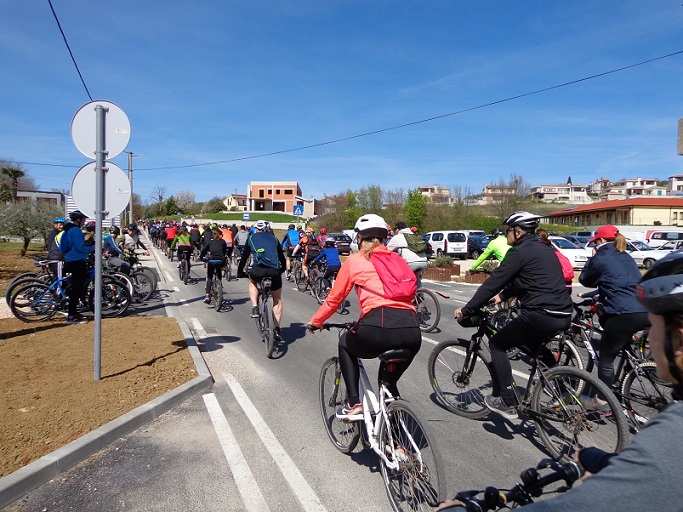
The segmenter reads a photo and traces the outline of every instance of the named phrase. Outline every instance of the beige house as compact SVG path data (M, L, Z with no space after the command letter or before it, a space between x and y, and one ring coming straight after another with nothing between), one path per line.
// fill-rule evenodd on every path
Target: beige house
M546 202L551 202L555 201L573 203L589 203L591 200L587 193L587 187L584 185L575 185L570 182L565 184L541 185L531 188L530 192L532 197L536 200Z
M547 215L546 219L549 224L594 228L606 224L642 226L653 226L657 222L664 226L677 225L683 225L683 197L636 197L617 200L604 201L562 209Z
M479 202L481 204L489 204L501 201L516 196L517 190L515 186L497 185L484 185L482 196Z
M456 201L456 197L452 195L449 188L438 185L432 185L430 186L420 186L419 189L420 193L427 198L429 203L434 204L454 204Z
M247 211L247 196L244 194L232 194L223 201L227 211Z

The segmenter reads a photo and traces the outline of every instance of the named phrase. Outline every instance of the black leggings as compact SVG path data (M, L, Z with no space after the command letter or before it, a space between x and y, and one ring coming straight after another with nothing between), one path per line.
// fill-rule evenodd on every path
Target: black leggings
M223 261L215 263L209 261L207 264L207 274L205 290L206 294L208 294L211 292L212 284L212 279L215 272L218 280L222 279L222 268L225 266Z
M535 352L541 344L545 344L556 331L569 329L572 317L555 317L538 311L522 310L518 316L506 325L492 337L489 344L492 362L495 374L492 392L493 396L501 396L507 405L515 405L515 396L512 387L512 371L509 358L506 350L524 345ZM540 358L545 365L552 367L555 363L552 353L547 347L543 347L540 354Z
M599 355L598 375L599 379L609 386L613 385L615 380L614 361L619 352L632 341L632 335L636 332L650 325L647 313L642 312L640 313L626 313L612 316L604 315L600 322L603 327L603 334L600 342Z
M360 374L358 362L358 358L367 359L375 358L387 350L403 348L410 350L411 356L405 363L397 364L395 370L388 375L391 380L388 384L389 390L393 394L398 394L396 383L411 364L421 345L421 332L418 325L408 327L392 328L360 324L355 333L348 331L339 340L339 360L347 391L347 397L350 404L360 403L359 390L359 380ZM409 310L405 310L406 315L415 315Z

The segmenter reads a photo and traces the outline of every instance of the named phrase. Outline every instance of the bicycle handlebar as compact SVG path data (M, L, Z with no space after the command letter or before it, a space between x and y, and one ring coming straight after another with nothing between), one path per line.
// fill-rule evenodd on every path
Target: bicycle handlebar
M524 470L520 475L523 483L518 483L508 491L504 492L495 487L487 487L484 491L476 490L459 492L456 497L463 505L468 512L482 512L507 508L512 503L519 505L525 505L533 502L533 498L541 496L545 487L553 483L564 480L567 487L561 487L554 492L563 492L571 488L574 482L584 474L584 468L577 462L560 463L551 459L543 459L536 467ZM543 476L539 474L538 469L552 469L553 471ZM455 507L449 507L443 511L455 510ZM483 499L476 496L484 492Z

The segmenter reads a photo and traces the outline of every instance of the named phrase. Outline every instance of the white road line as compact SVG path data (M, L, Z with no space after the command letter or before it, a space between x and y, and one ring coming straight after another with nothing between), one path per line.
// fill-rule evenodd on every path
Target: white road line
M179 287L175 287L174 285L173 290L174 292L178 292L180 291Z
M239 492L245 505L245 509L249 511L265 511L269 510L267 503L234 436L227 420L214 394L210 393L202 396L227 461L236 483Z
M195 338L199 340L207 338L208 336L202 325L196 317L190 317L188 320L188 324L190 324L190 328L196 334Z
M189 305L186 300L181 298L182 299L179 299L180 306L178 307L185 307Z
M162 270L163 273L166 279L166 281L170 282L174 282L175 280L167 270Z
M223 373L223 377L227 382L240 405L268 451L277 465L304 509L308 511L326 511L324 506L265 422L244 391L232 374Z
M528 381L529 375L523 372L513 369L512 371L513 375L514 375L525 381ZM439 342L423 335L422 340L434 345L437 345ZM467 355L465 351L459 348L451 347L451 351L452 350L463 356Z

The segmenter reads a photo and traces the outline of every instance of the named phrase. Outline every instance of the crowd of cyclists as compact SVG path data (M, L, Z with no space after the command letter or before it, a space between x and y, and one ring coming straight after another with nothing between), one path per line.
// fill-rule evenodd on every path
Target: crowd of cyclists
M215 272L219 279L227 261L238 260L237 277L247 277L252 317L258 317L256 284L265 277L271 278L276 341L281 341L283 279L292 280L293 259L299 258L307 280L311 265L326 262L324 278L330 289L326 299L306 324L310 332L319 331L353 289L357 292L360 314L355 326L339 338L338 349L340 365L348 396L337 417L351 422L362 418L362 401L358 394L358 358L373 358L390 349L407 349L411 355L396 371L389 390L398 397L397 382L421 348L421 335L412 300L389 295L387 277L376 264L384 253L397 252L408 268L418 275L427 265L427 252L412 239L417 230L397 221L393 230L380 215L368 214L360 217L354 227L359 248L342 262L334 242L325 229L290 225L279 241L268 222L260 220L249 226L208 224L196 225L159 220L142 223L155 247L177 252L178 264L196 250L207 263L205 302L211 302L209 286ZM520 306L519 313L492 336L489 345L495 377L491 394L483 400L489 410L511 420L518 417L512 383L512 371L507 350L522 345L541 349L555 333L569 328L572 312L571 283L558 253L546 243L547 233L538 229L541 217L521 210L507 217L490 250L501 262L466 304L453 312L461 326L485 304L515 298ZM649 342L660 379L673 383L673 399L680 399L683 381L683 252L675 252L658 261L644 276L625 252L625 239L614 225L600 226L591 240L596 245L578 280L582 285L596 289L603 310L599 320L603 328L597 376L610 387L614 382L614 361L619 351L630 343L635 332L649 328ZM678 465L683 447L683 406L676 402L652 420L618 456L604 456L604 468L578 488L557 499L530 505L537 510L577 510L589 503L592 510L608 510L618 498L623 510L641 510L655 499L658 510L683 510L678 501ZM55 274L70 273L74 281L83 278L86 258L93 250L92 226L85 225L86 216L77 210L69 215L70 222L58 217L46 241L49 259L64 262L64 266L55 263ZM104 255L126 269L124 256L140 249L149 254L136 223L120 229L114 225L103 237ZM68 325L86 321L76 312L79 296L74 294L69 304ZM548 368L557 364L547 347L540 354ZM439 507L444 510L466 510L459 502L450 500ZM642 482L656 481L659 485L643 493ZM601 408L597 399L589 407Z

